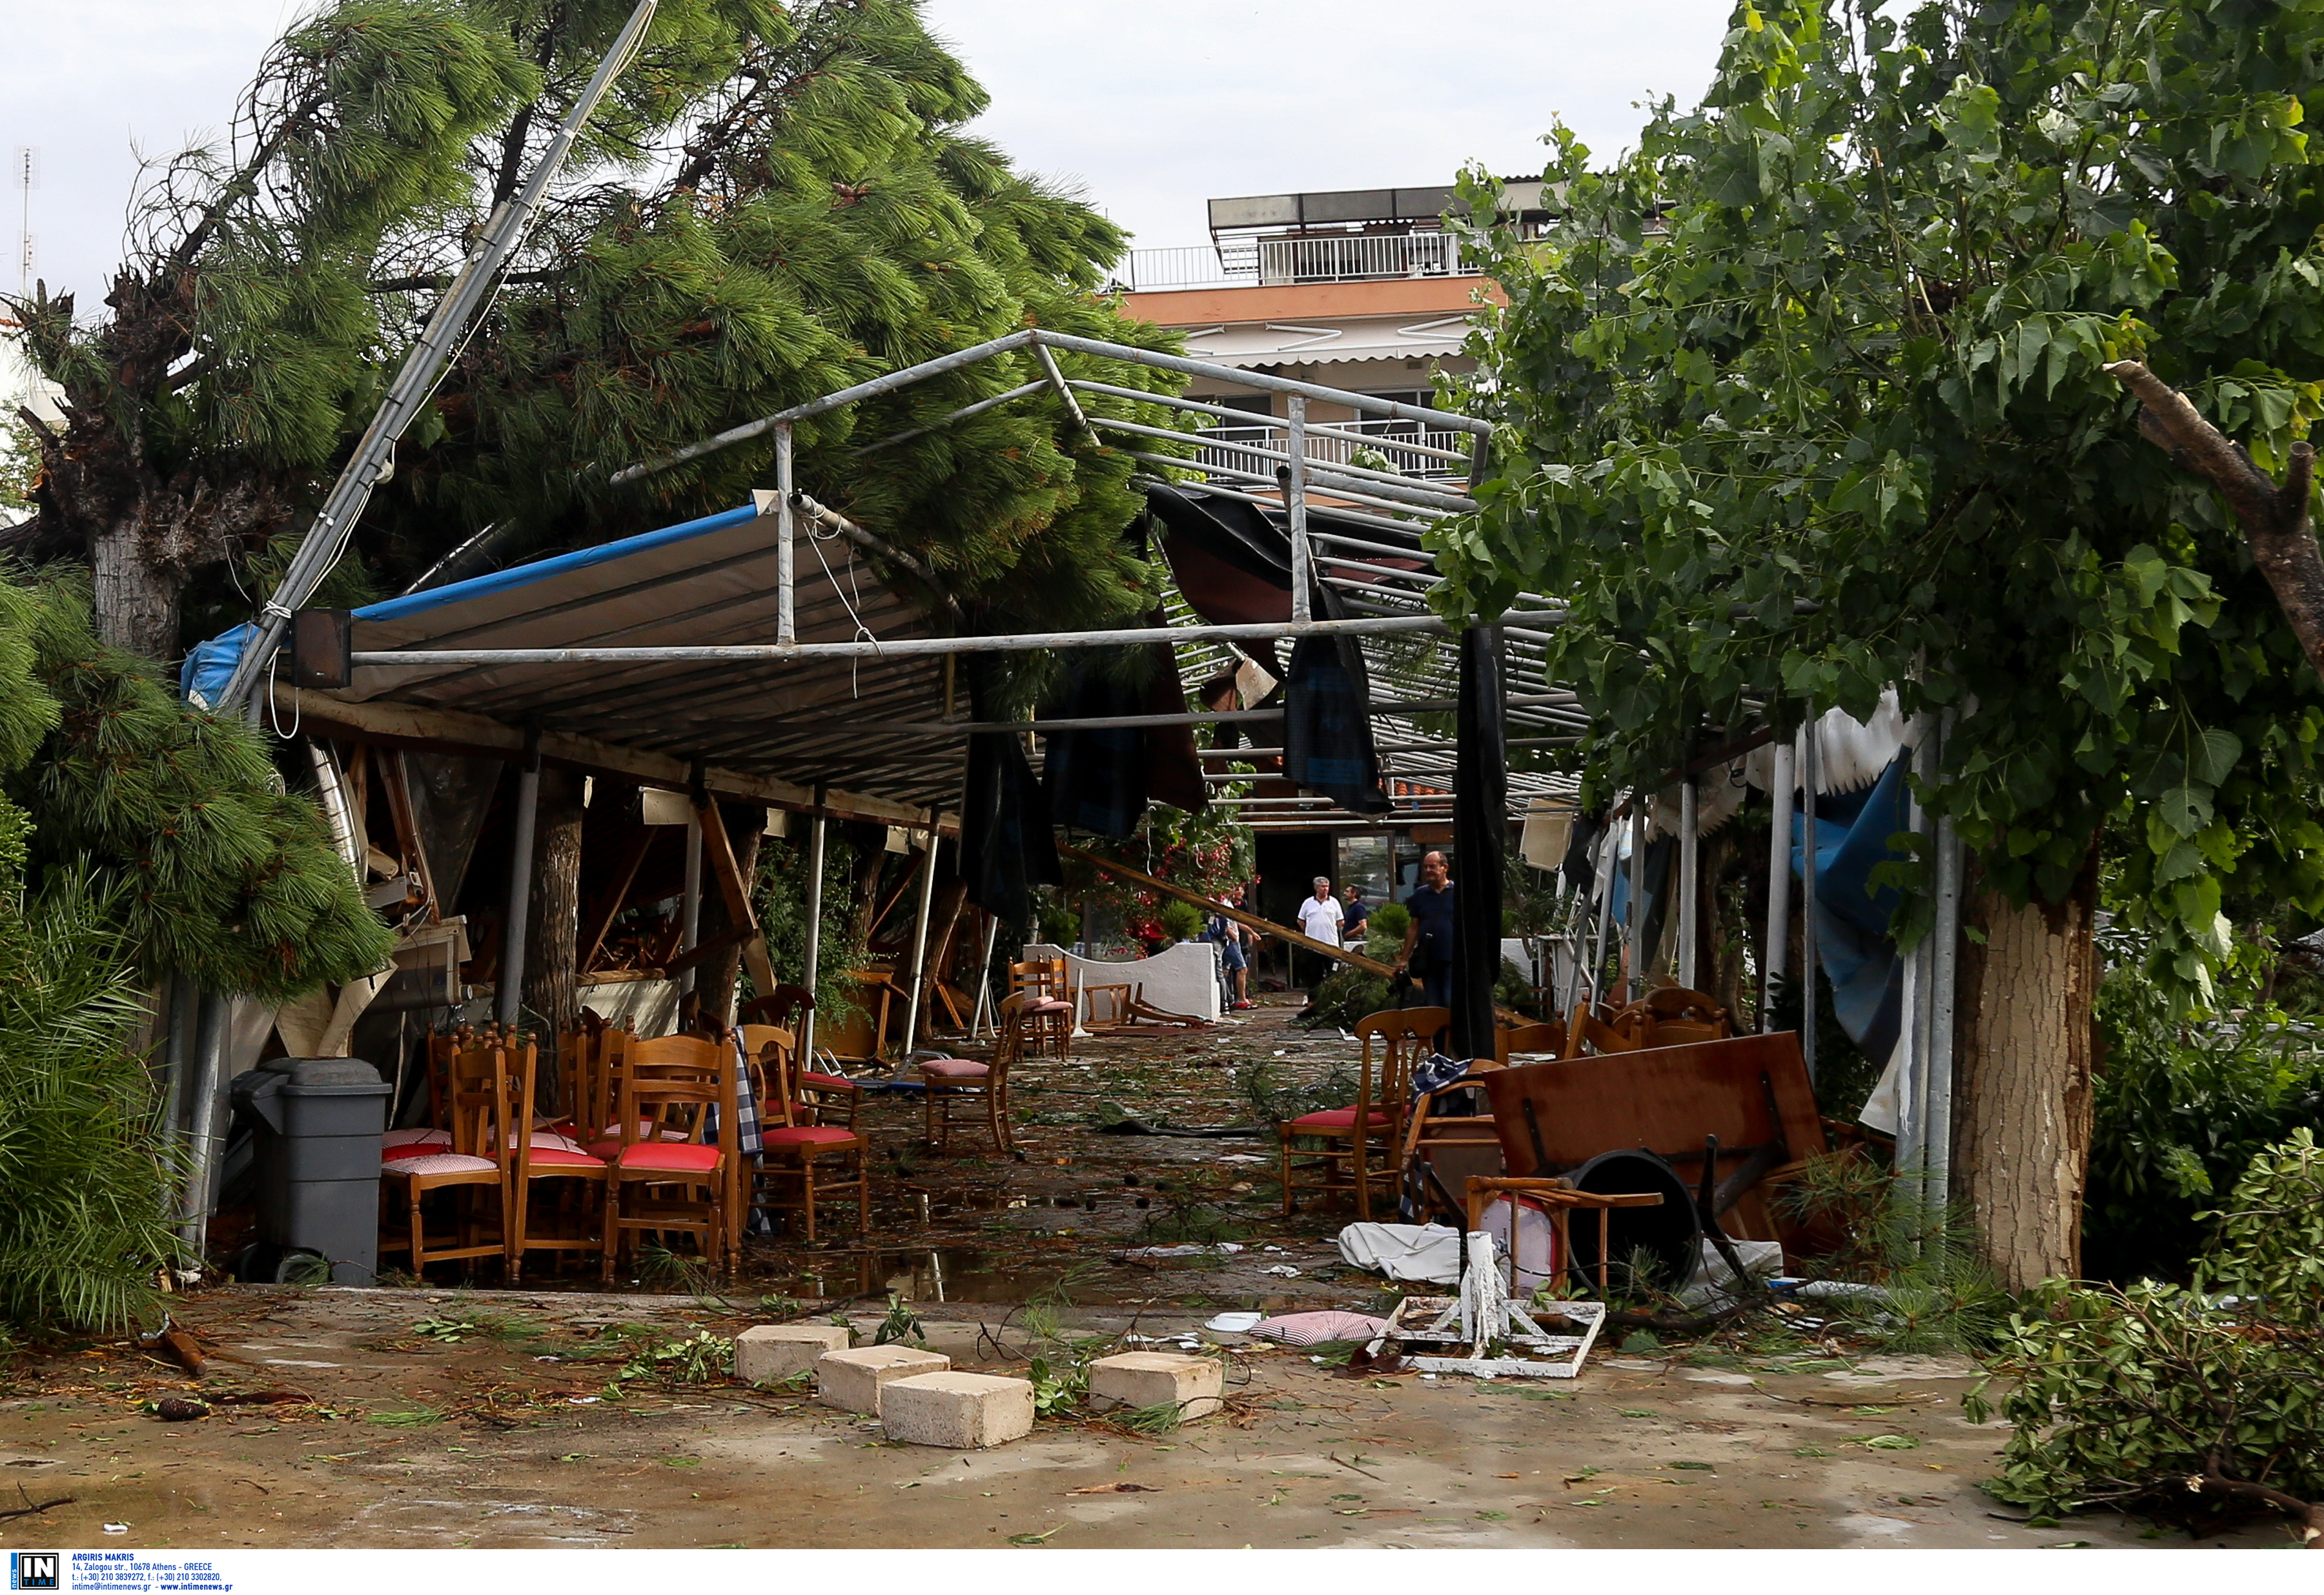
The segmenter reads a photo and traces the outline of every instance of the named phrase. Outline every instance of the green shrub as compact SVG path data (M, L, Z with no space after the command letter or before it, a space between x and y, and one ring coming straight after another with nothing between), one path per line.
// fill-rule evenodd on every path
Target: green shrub
M1190 941L1198 938L1204 932L1205 921L1202 911L1190 903L1172 899L1164 904L1157 917L1159 923L1167 934L1176 941Z
M1400 903L1384 902L1372 908L1367 920L1368 939L1386 936L1399 947L1411 921L1409 909Z
M2084 1270L2095 1277L2121 1280L2145 1275L2185 1280L2204 1234L2198 1216L2263 1148L2324 1114L2324 1054L2273 1010L2254 1007L2197 1025L2184 1022L2162 991L2125 957L2104 978L2095 1008L2105 1065L2095 1083L2092 1151L2083 1218Z
M2305 1129L2255 1157L2234 1190L2199 1269L2197 1288L2143 1280L2118 1288L2052 1282L2025 1298L1999 1354L1964 1406L1974 1422L1990 1413L1985 1392L1997 1380L2011 1386L1999 1408L2016 1430L2006 1446L2004 1475L1985 1487L1999 1498L2046 1515L2092 1506L2140 1507L2180 1515L2267 1506L2314 1525L2324 1520L2324 1384L2316 1375L2324 1344L2324 1156Z

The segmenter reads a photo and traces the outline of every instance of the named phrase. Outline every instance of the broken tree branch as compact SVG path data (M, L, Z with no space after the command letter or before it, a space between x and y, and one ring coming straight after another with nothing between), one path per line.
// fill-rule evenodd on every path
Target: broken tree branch
M2291 1494L2259 1483L2232 1479L2209 1467L2204 1472L2189 1476L2186 1481L2190 1491L2268 1505L2286 1513L2301 1525L2305 1547L2311 1550L2324 1549L2324 1503L2310 1503Z
M45 1502L34 1503L27 1491L20 1485L20 1496L28 1504L19 1508L0 1510L0 1522L44 1513L52 1508L75 1503L78 1498L69 1496L52 1499Z
M2292 446L2282 483L2274 483L2235 444L2201 415L2185 396L2157 378L2139 362L2125 360L2105 366L2141 402L2141 434L2165 450L2174 464L2209 480L2219 490L2241 527L2250 549L2312 667L2324 674L2324 558L2312 530L2310 514L2315 450L2304 440Z

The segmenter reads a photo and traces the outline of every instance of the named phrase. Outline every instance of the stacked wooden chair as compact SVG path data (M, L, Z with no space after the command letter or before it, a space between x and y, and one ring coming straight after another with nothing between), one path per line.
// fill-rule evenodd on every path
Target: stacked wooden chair
M854 1204L859 1236L871 1229L866 1140L852 1126L852 1108L847 1125L824 1123L801 1089L795 1036L786 1028L751 1023L741 1028L741 1046L751 1065L761 1123L762 1151L757 1167L746 1171L747 1208L800 1213L804 1239L811 1246L818 1242L818 1203L834 1198ZM835 1159L836 1168L825 1176L823 1166Z

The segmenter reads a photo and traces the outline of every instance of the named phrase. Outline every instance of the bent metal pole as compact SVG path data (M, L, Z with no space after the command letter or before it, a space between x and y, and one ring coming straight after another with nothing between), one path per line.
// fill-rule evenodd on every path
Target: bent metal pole
M429 401L445 364L489 298L498 277L528 233L549 187L561 169L583 125L641 45L659 0L641 0L518 194L493 211L474 252L466 258L442 301L399 371L384 400L260 613L256 628L213 708L230 715L249 698L262 671L280 646L292 613L307 602L342 553L374 488L392 473L394 445Z

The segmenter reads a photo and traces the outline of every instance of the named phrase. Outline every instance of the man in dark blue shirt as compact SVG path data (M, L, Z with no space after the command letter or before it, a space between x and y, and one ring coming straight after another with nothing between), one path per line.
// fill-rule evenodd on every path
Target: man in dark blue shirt
M1398 967L1408 970L1422 984L1425 1005L1448 1008L1453 949L1453 889L1444 855L1433 850L1425 855L1421 866L1422 880L1407 902L1411 918Z
M1347 901L1343 913L1342 945L1360 949L1363 945L1370 908L1364 899L1362 887L1351 885L1346 890Z

